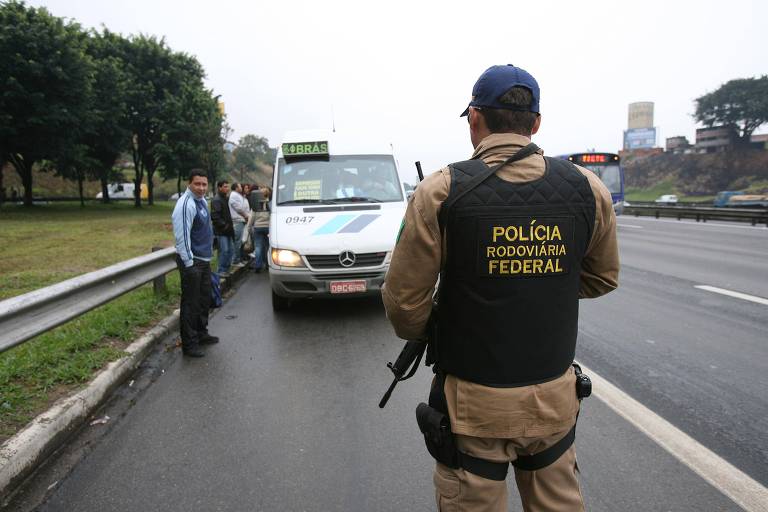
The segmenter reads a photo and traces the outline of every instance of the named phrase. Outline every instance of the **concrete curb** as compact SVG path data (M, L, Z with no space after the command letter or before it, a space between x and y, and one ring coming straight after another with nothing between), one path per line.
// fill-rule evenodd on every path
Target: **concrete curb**
M8 497L13 489L68 438L110 394L119 385L136 369L156 343L178 327L180 311L176 310L124 350L128 355L110 363L83 389L74 395L59 400L47 411L39 415L26 427L4 443L0 449L0 504Z
M23 480L64 443L127 377L131 375L157 343L179 326L179 309L170 314L125 349L128 355L110 363L83 389L73 395L59 400L47 411L41 414L29 423L26 427L0 446L0 505L4 504ZM222 292L231 289L234 283L247 273L247 266L235 270L229 278L222 280Z

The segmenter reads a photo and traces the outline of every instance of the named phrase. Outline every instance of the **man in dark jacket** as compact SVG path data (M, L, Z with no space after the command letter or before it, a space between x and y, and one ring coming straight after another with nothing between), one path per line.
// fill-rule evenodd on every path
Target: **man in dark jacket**
M221 180L217 182L218 192L211 202L211 215L214 233L217 240L219 254L217 274L221 275L227 273L231 264L234 251L234 231L233 224L228 203L229 185L228 180Z

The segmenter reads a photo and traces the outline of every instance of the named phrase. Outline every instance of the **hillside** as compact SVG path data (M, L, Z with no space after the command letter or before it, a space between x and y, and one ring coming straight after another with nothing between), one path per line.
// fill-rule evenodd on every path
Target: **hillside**
M626 157L623 163L625 170L625 188L635 190L650 189L661 183L669 183L673 192L690 196L711 196L722 190L748 190L754 193L768 193L768 151L751 149L724 153L678 155L668 153L642 158Z

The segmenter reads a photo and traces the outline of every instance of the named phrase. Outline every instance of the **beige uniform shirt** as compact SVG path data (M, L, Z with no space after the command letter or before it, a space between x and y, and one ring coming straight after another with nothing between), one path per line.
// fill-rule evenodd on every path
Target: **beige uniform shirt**
M432 294L444 261L446 243L438 225L438 213L450 190L450 170L446 167L426 177L417 188L409 203L402 228L382 290L383 299L388 317L399 337L411 340L424 338L426 324L431 310ZM470 436L500 438L549 436L571 426L578 410L573 372L570 368L562 377L542 384L512 388L493 388L470 382L449 375L446 379L446 394L453 432ZM619 264L615 216L610 193L597 176L589 170L577 167L588 179L596 201L595 227L582 263L580 281L580 298L594 298L609 292L618 286ZM492 134L481 141L472 157L479 158L490 166L500 163L531 142L529 138L514 134ZM518 183L539 179L545 173L545 162L540 152L501 168L496 175L503 180Z

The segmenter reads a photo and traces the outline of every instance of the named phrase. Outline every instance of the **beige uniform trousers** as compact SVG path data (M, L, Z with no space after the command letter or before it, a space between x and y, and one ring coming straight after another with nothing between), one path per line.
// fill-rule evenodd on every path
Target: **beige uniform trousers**
M556 461L539 471L525 471L514 468L516 482L524 510L528 512L573 512L585 510L578 480L578 469L574 444ZM508 493L506 482L486 479L461 469L455 470L437 462L434 477L438 512L507 512ZM519 454L531 454L536 453L554 444L569 431L567 430L545 438L493 439L456 435L459 450L473 456L499 462L514 461Z

